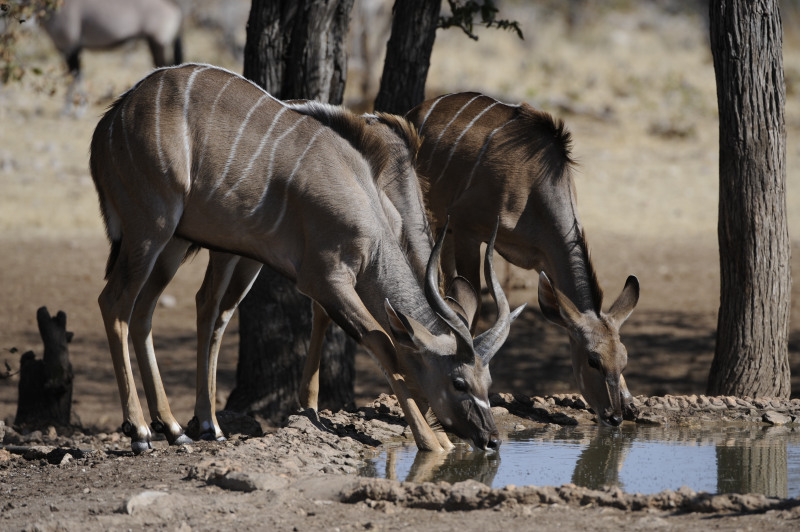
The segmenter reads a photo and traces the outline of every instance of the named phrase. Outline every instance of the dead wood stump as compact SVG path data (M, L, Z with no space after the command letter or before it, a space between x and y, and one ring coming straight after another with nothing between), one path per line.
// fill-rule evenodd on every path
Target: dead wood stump
M66 331L66 314L60 310L55 317L51 317L46 307L40 307L37 312L37 323L44 345L43 359L37 360L33 351L29 351L23 354L20 361L20 372L18 402L15 426L34 429L49 426L69 426L71 413L73 371L69 358L68 344L72 339L74 333Z

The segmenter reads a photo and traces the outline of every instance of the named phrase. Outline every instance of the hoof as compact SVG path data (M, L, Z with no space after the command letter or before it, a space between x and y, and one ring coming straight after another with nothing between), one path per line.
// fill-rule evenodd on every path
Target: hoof
M313 422L319 424L321 423L317 409L313 408L300 408L298 412L299 414L307 417Z
M190 444L194 442L191 438L184 434L180 434L173 442L170 442L170 445L179 445Z
M152 449L152 445L150 441L144 440L131 440L131 447L134 454L138 455L144 452L148 451Z
M139 431L131 422L125 421L121 428L122 433L131 439L131 448L134 453L138 455L153 448L150 440L151 435L149 430L145 426L143 431Z
M212 430L208 430L200 434L200 440L207 441L214 441L221 442L226 441L226 437L223 435L217 436L216 432Z

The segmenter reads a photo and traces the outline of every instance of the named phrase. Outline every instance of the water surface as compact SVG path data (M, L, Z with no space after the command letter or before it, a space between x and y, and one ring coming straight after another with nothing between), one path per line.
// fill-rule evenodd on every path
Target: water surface
M589 488L618 487L628 493L650 494L686 486L694 490L715 493L758 493L781 498L800 496L800 428L720 426L702 429L645 427L625 423L622 428L572 427L533 429L506 434L498 452L474 452L463 442L447 455L418 453L415 446L386 446L371 460L361 475L415 481L441 481L454 482L473 479L495 488L511 485L557 486L570 483Z

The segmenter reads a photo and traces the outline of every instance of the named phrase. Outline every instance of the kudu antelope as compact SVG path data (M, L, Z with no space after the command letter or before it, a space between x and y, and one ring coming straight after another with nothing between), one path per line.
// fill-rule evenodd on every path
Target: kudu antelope
M428 270L428 264L439 264L438 256L429 261L433 251L428 218L414 168L414 158L409 157L409 138L414 141L413 153L417 150L418 138L414 131L403 131L409 126L407 122L388 115L367 115L361 115L371 134L380 137L386 145L388 157L387 163L379 174L373 176L383 209L410 265L421 285L433 272ZM224 436L216 420L213 400L216 396L215 371L222 335L239 302L243 299L260 270L261 264L256 260L211 250L206 275L197 297L198 311L198 380L195 420L202 440L223 440ZM319 304L313 303L313 316L311 337L298 397L301 407L317 411L318 403L320 359L325 332L331 320ZM446 302L468 322L477 305L477 293L461 278L450 283ZM496 288L492 293L498 305L498 323L505 323L509 308L492 267L491 250L491 245L487 249L487 284ZM293 101L285 103L299 113L313 113L318 104L314 102ZM437 429L436 435L444 449L452 447L446 435ZM417 396L416 400L426 411L428 402ZM517 317L523 306L510 314L509 322ZM317 114L317 118L324 121L326 117ZM484 366L490 358L484 358ZM478 395L486 395L484 390Z
M526 104L508 105L476 92L440 96L422 103L407 114L423 138L417 168L434 226L439 229L449 215L451 235L446 242L442 262L446 276L456 271L477 287L479 282L480 244L486 240L498 216L500 224L495 245L498 253L515 266L539 271L539 305L546 319L567 329L570 340L573 371L580 390L603 424L619 425L631 399L622 375L627 363L627 352L620 339L619 328L632 312L640 296L637 277L629 276L620 295L607 313L602 311L602 293L589 254L585 235L577 213L575 188L571 173L571 136L562 123Z
M65 59L69 73L73 76L67 92L66 111L70 110L82 80L80 54L83 49L105 49L114 47L128 41L141 38L147 41L155 67L161 67L182 62L182 43L181 36L182 14L180 6L173 0L65 0L58 8L43 19L42 24L55 46ZM81 94L82 105L85 97Z
M111 246L107 270L107 283L99 298L122 402L125 434L131 438L133 451L140 452L150 447L150 431L145 423L131 370L127 338L129 333L137 355L154 429L163 432L171 444L188 440L169 409L154 354L151 327L153 310L158 297L192 247L210 247L225 267L208 271L228 280L204 282L204 288L226 287L238 278L250 282L254 276L232 277L237 263L224 254L245 256L251 265L264 263L286 276L328 316L370 351L382 368L401 405L419 448L441 450L439 440L420 412L416 399L425 401L445 428L471 440L478 449L496 445L497 434L488 404L488 361L507 337L511 316L505 301L505 318L474 341L463 323L438 292L437 273L441 238L428 259L426 282L421 284L396 237L374 180L389 164L386 146L359 117L333 106L309 105L301 112L295 106L284 104L240 76L215 67L191 64L156 70L116 100L97 125L91 144L90 165ZM414 143L413 127L401 128L404 120L385 118ZM198 359L198 378L216 368ZM233 291L239 298L249 286Z

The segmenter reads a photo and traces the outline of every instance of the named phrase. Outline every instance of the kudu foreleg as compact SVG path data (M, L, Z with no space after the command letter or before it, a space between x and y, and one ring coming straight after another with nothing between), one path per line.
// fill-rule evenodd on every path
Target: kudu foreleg
M322 288L315 290L313 286L306 285L299 277L296 285L302 293L329 294L326 299L317 298L314 302L323 308L328 316L353 334L356 339L368 349L377 361L388 381L393 392L396 396L419 449L426 451L444 451L438 438L426 421L409 388L399 370L396 350L389 337L380 325L364 306L353 286L342 282L340 278L321 278L314 276L311 283L324 283Z
M211 251L209 255L209 262L202 286L196 295L198 344L197 349L197 368L196 399L193 423L197 423L200 439L221 441L226 438L219 426L216 416L216 378L218 357L224 332L236 309L248 292L261 269L262 264L254 260L230 254Z
M418 448L423 451L432 451L441 452L445 450L440 441L439 437L428 424L402 375L396 369L395 359L396 353L388 337L382 330L376 328L365 335L362 342L375 357L388 380L391 388L403 410L404 416L411 430Z
M303 371L299 392L299 400L301 408L318 411L319 381L319 372L323 345L327 329L332 321L325 311L323 307L316 302L312 302L312 326L311 337L307 356Z

